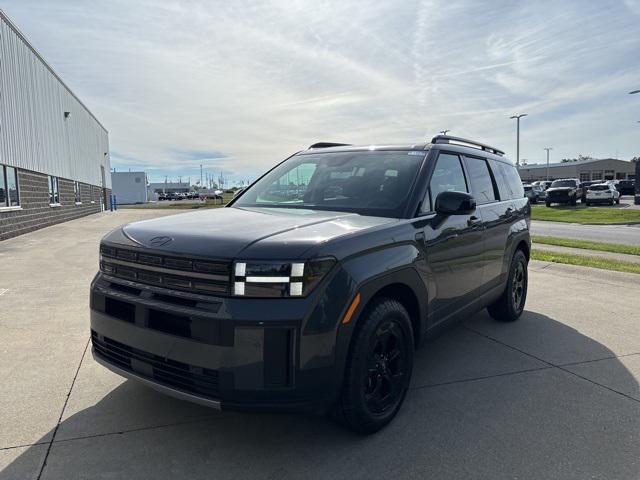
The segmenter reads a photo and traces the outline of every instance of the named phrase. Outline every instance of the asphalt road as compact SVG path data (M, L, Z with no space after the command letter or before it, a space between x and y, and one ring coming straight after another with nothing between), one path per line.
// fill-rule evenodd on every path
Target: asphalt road
M542 235L562 237L616 243L635 245L640 245L640 225L587 225L559 222L531 221L531 232L535 235Z
M536 262L530 264L530 288L526 311L520 321L501 325L482 312L418 350L411 388L401 413L389 427L370 437L357 436L317 416L247 414L215 411L165 396L132 381L127 381L95 363L90 354L88 318L88 285L97 268L99 237L118 224L162 214L156 211L123 210L80 219L0 242L0 479L182 479L214 478L219 479L375 479L380 478L479 479L605 478L640 479L640 332L637 321L637 294L640 289L640 276Z

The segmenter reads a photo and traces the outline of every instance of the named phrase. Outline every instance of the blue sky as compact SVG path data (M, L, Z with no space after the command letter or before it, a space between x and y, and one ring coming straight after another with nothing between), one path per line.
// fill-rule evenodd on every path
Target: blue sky
M626 93L640 88L640 0L487 1L437 0L388 2L285 0L262 2L222 1L0 0L0 6L110 131L112 167L147 170L151 179L199 178L199 164L216 177L221 171L231 179L251 179L290 154L319 140L369 144L421 141L443 129L501 147L515 161L515 124L509 115L527 113L521 124L521 157L532 163L544 161L544 146L553 146L552 160L581 155L627 158L640 154L640 97Z

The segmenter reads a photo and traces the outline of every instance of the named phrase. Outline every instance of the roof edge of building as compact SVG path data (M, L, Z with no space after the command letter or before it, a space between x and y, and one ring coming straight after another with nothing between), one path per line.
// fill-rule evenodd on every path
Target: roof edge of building
M31 43L28 39L25 34L23 34L13 21L9 18L5 12L0 7L0 18L6 22L7 24L14 32L36 56L42 63L69 93L73 97L74 97L85 110L100 126L108 135L108 130L75 93L71 89L56 72L51 65L47 62L43 56Z

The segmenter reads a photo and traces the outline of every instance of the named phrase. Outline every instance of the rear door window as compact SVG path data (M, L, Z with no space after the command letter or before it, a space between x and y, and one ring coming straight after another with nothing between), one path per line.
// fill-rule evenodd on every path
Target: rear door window
M515 166L499 161L490 159L489 163L497 184L500 196L502 200L522 198L524 195L524 189L518 173Z
M473 157L465 157L471 192L479 205L493 202L498 199L497 192L492 179L486 160Z

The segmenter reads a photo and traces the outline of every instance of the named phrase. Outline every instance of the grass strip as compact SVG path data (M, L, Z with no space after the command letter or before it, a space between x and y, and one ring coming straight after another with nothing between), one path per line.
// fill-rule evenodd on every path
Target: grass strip
M612 243L564 238L549 236L532 235L532 239L533 243L552 245L582 249L602 251L640 256L640 246Z
M534 248L531 254L532 259L549 262L583 266L616 271L640 274L640 264L598 257L586 256L537 250Z
M547 207L543 205L532 205L532 219L537 220L589 224L610 224L630 222L640 222L640 209L635 209L613 208L608 207L558 206Z

